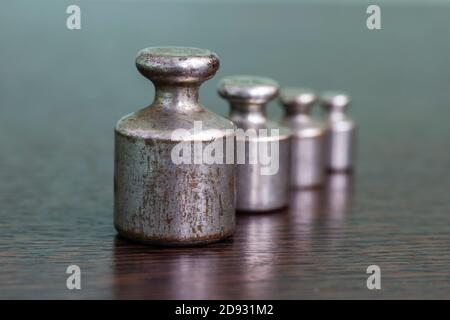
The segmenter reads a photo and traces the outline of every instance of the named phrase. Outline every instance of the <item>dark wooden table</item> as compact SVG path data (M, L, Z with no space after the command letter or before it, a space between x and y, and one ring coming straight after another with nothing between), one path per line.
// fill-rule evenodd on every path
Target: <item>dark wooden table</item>
M374 32L365 29L365 7L360 5L279 5L269 4L217 5L146 4L139 2L81 2L84 17L82 31L65 30L65 5L48 2L33 12L30 2L14 1L4 5L0 14L1 69L0 104L0 298L203 299L220 298L233 299L386 298L450 298L450 42L448 38L449 7L407 6L383 6L383 30ZM235 73L265 74L279 80L282 85L302 84L319 89L347 89L354 97L352 112L359 126L358 163L354 176L332 175L323 189L291 192L291 208L279 212L238 215L236 235L226 242L198 248L156 248L133 243L117 236L112 224L112 128L119 117L149 103L152 95L149 85L134 69L133 58L136 51L146 45L177 44L212 48L222 56L222 72L202 89L202 101L213 110L226 115L226 105L214 93L219 77ZM66 267L77 264L82 272L82 290L66 289ZM381 290L368 290L366 268L374 264L381 268ZM170 28L160 28L170 16L177 16ZM273 104L270 113L275 119L281 112ZM148 19L149 12L159 12Z

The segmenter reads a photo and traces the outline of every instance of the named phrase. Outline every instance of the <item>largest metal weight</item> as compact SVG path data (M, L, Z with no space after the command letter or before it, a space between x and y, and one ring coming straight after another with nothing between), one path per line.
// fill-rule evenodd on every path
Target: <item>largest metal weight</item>
M234 166L233 161L227 163L225 147L218 161L211 162L201 158L202 152L213 143L225 145L225 139L234 139L234 126L232 122L207 110L198 103L199 85L214 76L219 67L219 59L215 53L204 49L177 47L146 48L139 52L136 59L136 66L141 74L152 81L155 87L155 97L152 105L123 117L117 124L115 131L114 226L122 236L142 242L161 245L194 245L214 242L230 236L233 232L235 224L235 197Z

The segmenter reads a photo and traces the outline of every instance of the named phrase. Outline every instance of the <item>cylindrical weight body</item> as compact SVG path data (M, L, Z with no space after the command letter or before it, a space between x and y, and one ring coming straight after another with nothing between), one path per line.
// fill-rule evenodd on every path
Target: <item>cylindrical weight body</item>
M189 245L213 242L231 235L234 229L234 191L234 164L226 164L225 159L222 164L174 164L171 155L175 142L152 139L138 139L128 136L116 131L115 168L115 225L119 233L131 239L155 244L172 245ZM204 141L202 145L202 149L211 142Z
M236 165L236 183L237 201L236 206L238 210L247 211L269 211L287 206L289 195L289 168L290 140L288 135L275 137L272 141L268 142L262 139L259 142L258 139L243 141L237 140L237 151L242 143L245 145L245 163ZM251 152L252 144L257 145L258 150L266 150L264 158L270 159L266 164L260 155L258 163L252 163L251 158Z
M314 187L323 184L325 177L325 169L326 143L326 137L324 133L310 137L304 137L299 135L293 134L292 138L291 167L291 186L301 188Z
M328 151L327 160L328 158L327 165L331 171L346 171L351 169L354 164L355 152L354 147L356 144L355 137L356 137L354 125L350 122L342 123L344 122L336 122L330 121L328 126L327 135L327 147Z

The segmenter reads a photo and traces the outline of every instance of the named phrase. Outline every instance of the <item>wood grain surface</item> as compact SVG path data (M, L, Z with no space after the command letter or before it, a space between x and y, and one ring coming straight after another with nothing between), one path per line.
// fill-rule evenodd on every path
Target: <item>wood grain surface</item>
M84 25L78 34L64 29L65 6L44 2L44 10L30 11L25 1L9 2L0 15L2 51L0 101L0 298L116 299L339 299L450 298L450 43L448 37L449 7L405 6L383 6L383 30L373 34L365 28L365 6L261 5L244 4L237 10L231 5L222 4L220 8L206 5L146 5L141 2L114 2L105 16L101 2L82 2ZM358 123L358 162L353 176L331 175L324 189L292 191L290 209L265 214L238 214L236 236L224 242L198 248L156 248L133 243L117 236L112 224L113 182L113 126L121 116L149 103L152 93L148 83L138 75L133 65L134 54L142 47L169 43L212 48L222 56L223 71L203 88L201 100L211 109L226 115L227 107L214 92L220 77L235 73L253 73L275 77L283 85L303 84L316 89L347 89L355 99L350 111ZM67 290L66 267L77 264L82 271L82 290ZM381 290L368 290L366 268L373 263L381 267ZM179 16L170 28L158 29L171 14ZM274 103L270 112L272 118L280 117L279 109ZM33 60L23 48L25 42L33 49ZM145 18L151 8L160 12L152 19ZM186 30L181 41L177 30Z

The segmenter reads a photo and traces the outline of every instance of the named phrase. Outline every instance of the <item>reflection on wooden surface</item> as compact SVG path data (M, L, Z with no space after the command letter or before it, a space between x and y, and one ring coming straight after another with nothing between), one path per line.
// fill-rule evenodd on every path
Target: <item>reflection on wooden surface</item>
M133 243L117 236L114 242L114 297L119 298L160 298L183 299L229 298L270 298L274 296L289 297L295 296L296 282L303 281L310 286L312 280L304 279L313 264L315 247L338 246L335 241L339 241L339 224L345 224L345 217L350 207L349 198L350 192L348 176L330 177L328 184L323 188L291 191L290 207L284 210L264 213L242 213L238 215L237 231L234 237L225 242L203 247L183 248L165 248L149 247Z

